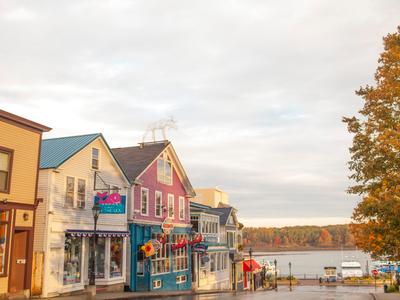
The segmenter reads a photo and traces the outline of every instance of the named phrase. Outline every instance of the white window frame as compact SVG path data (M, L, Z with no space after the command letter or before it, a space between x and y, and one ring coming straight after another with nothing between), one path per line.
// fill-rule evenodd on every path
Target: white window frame
M173 185L173 169L174 167L172 162L169 158L168 160L168 155L165 153L164 153L158 157L157 162L157 181L164 184L169 185ZM169 177L166 176L166 167L167 163L169 163L171 167L171 176ZM159 170L158 165L159 160L162 160L163 162L162 171L160 174Z
M166 274L170 273L171 268L170 261L171 254L170 251L170 244L169 242L161 245L161 247L154 255L150 257L151 261L151 265L150 270L151 276L155 275ZM159 263L164 264L167 266L164 271L165 272L156 272L156 270L154 270L154 265L158 264ZM158 239L160 234L153 234L152 237L154 239Z
M181 196L179 196L179 219L181 220L185 220L185 215L186 211L185 206L185 197ZM181 211L183 216L181 218Z
M210 260L209 264L210 268L210 273L215 273L217 270L217 259L215 251L214 253L210 253ZM214 270L212 270L212 257L214 257Z
M140 190L140 214L143 216L149 216L149 189L145 188L142 187ZM143 195L143 191L145 191L147 196L146 207L146 213L143 213L143 198L142 200Z
M63 203L63 207L66 208L75 208L76 198L76 190L77 192L76 185L76 179L74 176L66 175L65 177L64 184L65 182L65 187L64 192L65 190L65 195ZM73 193L72 206L71 206L68 204L66 204L67 192L68 183L67 185L68 178L72 178L74 180L73 187Z
M92 171L93 170L99 170L100 168L100 158L101 154L100 149L96 147L92 147L91 150L91 160L90 162ZM97 164L97 168L94 168L93 165L93 149L96 149L98 152Z
M233 249L236 248L236 240L235 242L236 238L236 233L235 231L231 231L227 230L226 233L226 237L227 245L229 249ZM229 245L229 235L230 233L233 237L233 246Z
M176 249L173 253L173 271L176 272L184 271L189 269L189 260L188 247L182 247L184 248ZM188 240L188 235L184 234L174 234L172 238L172 244L176 244L181 238L186 238L184 239ZM177 263L178 259L180 261L184 261L186 264L186 266L178 268Z
M86 207L87 201L86 197L87 193L87 180L83 178L76 178L76 207L81 209L85 209ZM85 182L85 190L83 203L84 203L83 207L81 206L80 206L79 193L79 181L81 180Z
M179 284L187 282L187 275L180 275L176 276L176 283Z
M154 208L155 206L154 211L155 209L154 213L155 217L162 217L163 212L162 205L163 207L162 202L162 192L160 191L155 191L155 195L154 204L155 202ZM160 205L159 203L160 209L160 214L157 214L157 195L160 195Z
M168 208L168 218L172 218L173 219L175 218L174 205L175 198L173 194L168 193L167 210ZM172 198L172 217L170 214L171 210L170 209L170 201Z

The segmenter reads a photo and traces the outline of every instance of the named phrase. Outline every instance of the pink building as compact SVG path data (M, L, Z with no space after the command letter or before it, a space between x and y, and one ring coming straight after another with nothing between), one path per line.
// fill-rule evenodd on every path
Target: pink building
M167 141L149 143L143 143L135 147L117 148L112 150L115 156L131 183L130 199L128 199L128 219L131 238L130 289L134 291L163 290L191 290L191 274L190 247L184 247L173 250L173 245L178 245L180 241L189 240L191 232L189 198L194 197L194 191L171 143ZM147 258L139 248L150 240L160 241L161 248L153 255Z

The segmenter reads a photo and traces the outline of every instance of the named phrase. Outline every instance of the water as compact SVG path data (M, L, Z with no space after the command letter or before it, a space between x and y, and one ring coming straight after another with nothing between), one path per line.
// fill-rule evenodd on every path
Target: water
M372 269L372 261L369 255L357 250L348 250L338 251L334 250L330 251L326 250L327 251L298 251L276 252L256 252L253 254L255 259L260 262L264 260L268 260L272 261L276 258L278 267L281 275L289 275L289 261L292 265L292 273L296 277L303 278L305 273L308 278L320 276L324 275L324 266L334 266L337 268L337 272L341 272L341 267L342 260L353 260L361 262L363 272L366 272L367 260L369 267L369 273Z

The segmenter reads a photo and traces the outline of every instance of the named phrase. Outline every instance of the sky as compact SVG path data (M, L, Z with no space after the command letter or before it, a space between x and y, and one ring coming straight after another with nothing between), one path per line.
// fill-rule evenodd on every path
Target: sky
M131 146L140 142L148 124L173 115L179 128L167 132L194 187L218 187L230 194L230 203L238 209L239 218L247 226L278 226L312 224L322 225L348 222L359 197L348 195L345 190L349 185L347 163L351 138L341 120L342 116L352 116L362 107L362 100L353 92L361 86L372 84L379 54L383 50L382 37L395 31L399 23L400 0L374 0L331 1L323 0L288 1L245 0L125 1L61 1L0 1L0 108L54 128L44 138L101 132L112 147Z

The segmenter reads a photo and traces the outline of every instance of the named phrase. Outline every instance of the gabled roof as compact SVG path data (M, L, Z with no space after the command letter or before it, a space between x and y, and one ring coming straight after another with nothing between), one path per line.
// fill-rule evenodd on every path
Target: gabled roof
M223 214L222 213L218 211L212 209L211 206L201 204L191 201L190 202L190 212L201 212L219 216Z
M233 207L223 207L219 208L213 208L210 210L214 210L221 213L220 218L220 225L226 225L229 217L231 213L234 209Z
M171 155L173 161L179 172L177 172L188 195L195 197L195 192L172 145L169 141L160 141L158 142L142 143L138 146L111 149L113 153L127 175L132 185L146 170L164 151L168 151L169 155Z
M58 138L46 139L42 140L40 166L41 169L56 168L58 167L86 146L97 138L101 136L100 132L99 133L91 134L75 136L62 137Z
M143 146L139 146L119 148L113 148L112 151L114 155L121 165L128 178L132 184L137 178L166 148L169 144L169 142L166 143L162 142L156 143L147 143Z
M40 169L48 169L57 168L92 142L98 138L100 138L111 157L127 184L129 181L121 166L118 161L115 157L110 148L107 142L101 133L93 133L95 134L90 134L75 136L62 137L42 140L41 149L40 165Z
M32 121L16 115L0 109L0 119L2 119L13 122L24 126L24 127L32 129L36 131L43 132L47 132L51 130L51 128L41 124Z

